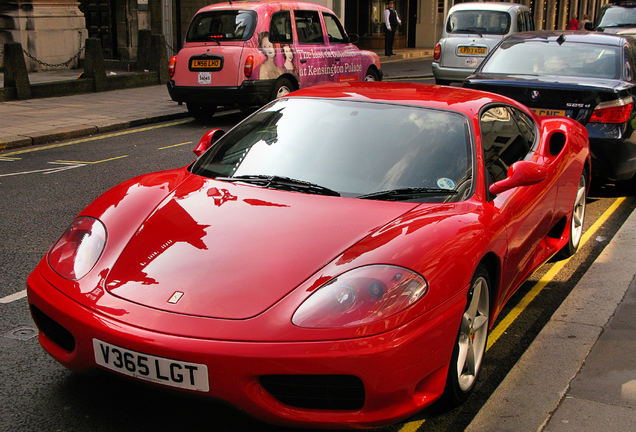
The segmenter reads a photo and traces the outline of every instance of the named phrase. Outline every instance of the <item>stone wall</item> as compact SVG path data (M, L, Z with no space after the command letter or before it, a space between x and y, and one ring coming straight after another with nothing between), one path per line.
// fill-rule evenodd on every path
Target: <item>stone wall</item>
M24 50L37 60L25 57L28 71L54 69L41 63L56 64L66 62L79 52L88 34L85 25L84 16L78 8L78 2L69 0L21 0L13 1L9 0L0 2L0 51L5 41L20 42ZM76 67L80 64L77 56L69 66Z

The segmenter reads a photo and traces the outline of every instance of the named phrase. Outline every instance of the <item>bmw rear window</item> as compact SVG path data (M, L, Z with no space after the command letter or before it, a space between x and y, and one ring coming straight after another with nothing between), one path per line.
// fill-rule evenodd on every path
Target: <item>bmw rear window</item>
M447 33L452 34L490 34L503 35L508 33L511 23L510 15L506 12L478 10L469 10L467 11L456 11L448 18L446 29Z
M621 71L621 48L616 46L610 46L598 44L567 42L562 43L541 41L528 41L524 42L503 42L482 67L482 72L491 73L529 75L552 75L614 79L619 79Z
M226 10L222 11L205 12L196 15L191 24L186 37L186 42L197 42L218 41L222 40L229 41L244 41L249 39L253 34L257 19L257 15L255 11L247 10Z

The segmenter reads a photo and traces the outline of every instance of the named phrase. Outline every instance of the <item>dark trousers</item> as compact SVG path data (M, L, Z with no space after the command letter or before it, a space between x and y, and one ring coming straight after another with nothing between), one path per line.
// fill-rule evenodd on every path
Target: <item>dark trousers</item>
M385 55L388 56L393 54L393 45L395 33L395 29L389 30L385 28Z

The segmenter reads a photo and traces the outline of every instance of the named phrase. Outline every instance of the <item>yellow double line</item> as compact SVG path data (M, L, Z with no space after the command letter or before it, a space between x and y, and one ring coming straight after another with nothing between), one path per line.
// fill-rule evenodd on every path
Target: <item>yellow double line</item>
M496 342L543 289L546 285L552 281L555 277L570 261L574 257L571 257L554 264L529 291L510 311L489 334L488 342L486 352ZM626 197L622 197L616 199L609 207L582 236L579 248L583 247L626 199ZM404 423L398 432L412 432L417 431L422 424L426 422L426 418L414 421Z

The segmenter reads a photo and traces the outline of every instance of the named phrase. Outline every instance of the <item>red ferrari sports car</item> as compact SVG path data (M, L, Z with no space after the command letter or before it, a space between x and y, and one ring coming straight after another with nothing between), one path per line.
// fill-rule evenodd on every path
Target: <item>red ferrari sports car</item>
M227 132L211 130L194 150L198 157L190 166L140 176L112 188L80 213L28 278L28 300L43 348L71 370L100 368L137 379L227 401L254 416L269 422L318 427L372 427L403 419L442 397L453 404L463 401L474 387L485 350L488 331L508 298L535 269L555 254L573 255L581 238L590 165L586 128L568 118L537 117L523 105L505 97L469 89L399 83L347 83L305 89L270 103Z

